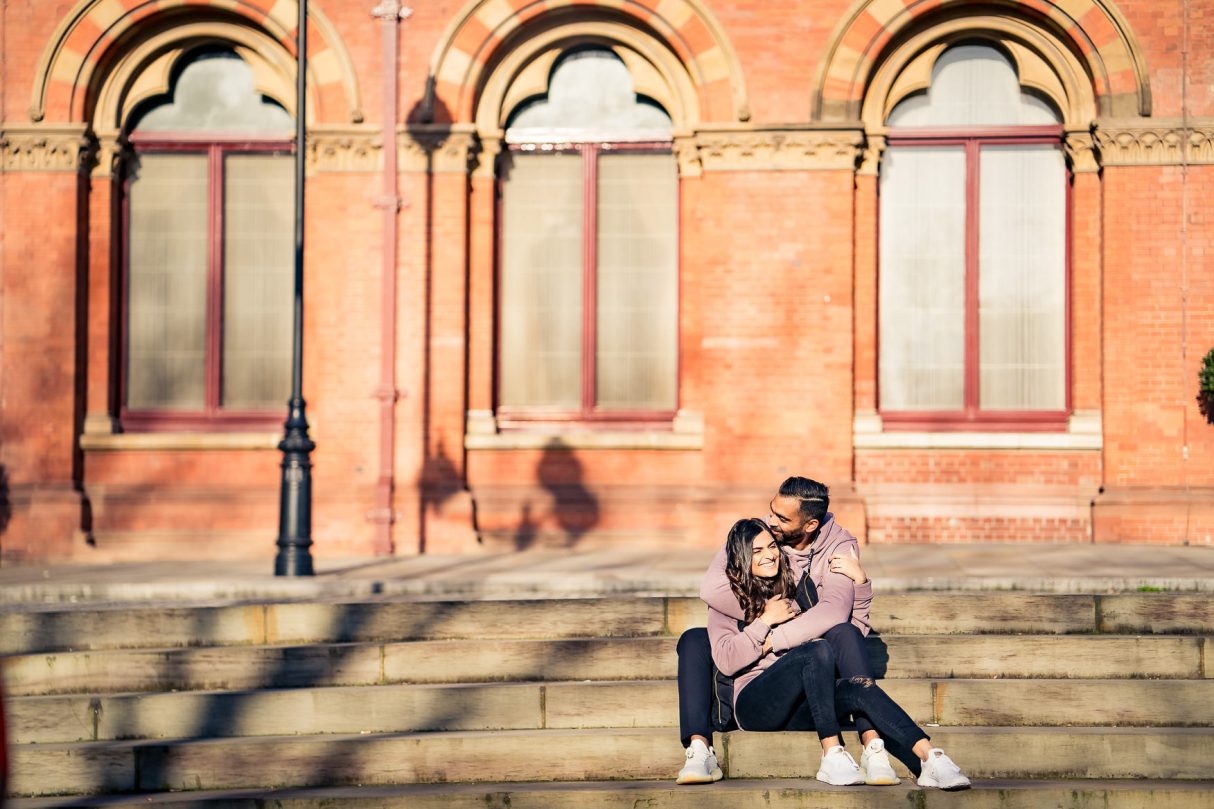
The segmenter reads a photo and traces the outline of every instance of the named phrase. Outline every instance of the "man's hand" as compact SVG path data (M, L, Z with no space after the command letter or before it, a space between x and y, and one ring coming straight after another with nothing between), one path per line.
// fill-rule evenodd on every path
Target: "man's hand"
M769 627L776 626L793 618L799 613L795 602L790 599L778 597L774 597L768 600L765 610L758 618Z
M864 584L867 580L866 573L860 564L853 548L848 547L848 555L835 554L829 558L829 570L846 576L852 579L856 585Z
M773 642L770 634L765 640L762 646L761 656L768 653L772 650L773 646Z

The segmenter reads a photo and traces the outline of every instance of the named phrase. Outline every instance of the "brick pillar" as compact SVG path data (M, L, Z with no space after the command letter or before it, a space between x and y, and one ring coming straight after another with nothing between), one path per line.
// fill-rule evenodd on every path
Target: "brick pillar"
M81 229L87 227L88 206L78 169L83 138L79 128L48 127L37 132L6 131L10 144L28 138L27 165L5 172L0 190L4 215L0 245L0 556L8 560L68 557L84 543L76 434L83 415L77 388L84 309L80 283L85 242Z

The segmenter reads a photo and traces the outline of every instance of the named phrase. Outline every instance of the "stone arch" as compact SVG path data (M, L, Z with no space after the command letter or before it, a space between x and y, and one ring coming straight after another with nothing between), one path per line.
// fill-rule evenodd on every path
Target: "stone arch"
M922 31L906 39L888 53L871 77L861 106L860 117L868 134L883 133L888 115L896 104L907 97L928 87L936 61L953 44L968 41L986 41L1010 59L1022 88L1048 99L1060 113L1065 129L1084 132L1090 128L1097 102L1083 65L1074 54L1034 27L1015 18L978 17L955 19Z
M275 100L293 116L297 113L294 80L295 60L265 33L243 26L215 23L193 23L166 30L145 39L124 53L105 74L93 95L86 120L97 135L114 134L123 129L133 110L143 102L169 92L175 70L181 59L202 46L217 44L231 47L252 70L255 88L258 92ZM309 85L309 123L314 120L315 85Z
M670 61L658 52L664 51L677 59L694 92L696 112L714 120L750 120L750 108L740 63L719 22L701 0L529 0L507 3L498 0L470 0L448 25L432 56L426 97L421 112L422 120L468 122L476 118L486 84L501 72L493 62L502 58L502 44L518 38L520 29L540 27L545 38L563 27L570 36L622 41L656 67ZM683 98L683 106L690 109L693 105Z
M272 58L267 62L283 66L289 60L293 74L297 5L289 0L140 0L120 4L109 0L80 0L63 19L47 43L37 64L29 114L35 123L44 119L83 122L90 118L102 84L108 82L105 72L128 61L125 56L114 56L116 43L126 41L136 29L151 29L157 19L178 15L173 25L165 26L160 38L189 27L192 38L209 37L215 41L230 39L234 44L247 46L250 35L263 45L256 52L266 55L268 42L290 59ZM359 123L363 118L360 94L352 61L334 26L314 3L309 8L309 18L315 30L309 40L309 105L315 107L315 120Z
M700 121L699 99L692 80L676 57L655 40L629 27L589 22L556 27L533 37L508 53L492 70L479 94L473 116L477 131L483 139L501 136L507 114L521 101L528 97L546 94L552 67L561 53L569 48L587 44L604 45L617 54L632 74L636 91L657 101L669 114L677 130L689 131Z
M1055 72L1070 99L1092 98L1091 116L1150 116L1151 94L1146 61L1128 24L1110 0L1003 0L997 3L943 5L936 0L856 0L835 28L815 78L810 117L817 121L856 121L879 73L889 79L891 55L898 55L901 67L910 67L923 50L942 38L986 33L998 39L1010 38L1016 45L1007 47L1023 77L1031 76L1027 84L1048 95L1057 89L1035 86L1034 81L1049 81L1037 73L1036 57L1044 60ZM911 40L920 44L919 52L906 46Z

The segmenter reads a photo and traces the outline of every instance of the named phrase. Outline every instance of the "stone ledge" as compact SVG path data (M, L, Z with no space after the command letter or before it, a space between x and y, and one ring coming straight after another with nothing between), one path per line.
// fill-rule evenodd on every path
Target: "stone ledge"
M169 450L264 450L277 449L281 433L250 432L230 433L200 433L164 432L152 433L82 434L80 440L81 449L85 451L146 451Z
M941 449L1083 451L1101 450L1103 446L1101 413L1093 411L1077 411L1070 417L1067 432L994 432L966 431L962 432L932 431L885 431L880 414L870 411L859 411L854 415L853 444L854 449L911 449L930 450Z
M464 447L469 450L533 450L548 449L565 450L590 449L635 450L641 449L660 450L701 450L703 446L703 434L654 431L586 431L554 433L550 432L524 432L520 431L488 434L469 434L465 436Z

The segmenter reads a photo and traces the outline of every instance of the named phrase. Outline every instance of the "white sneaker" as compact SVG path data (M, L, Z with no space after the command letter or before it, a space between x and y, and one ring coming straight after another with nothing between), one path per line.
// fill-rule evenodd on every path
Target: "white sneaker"
M958 790L970 788L971 781L961 772L959 767L939 748L932 748L929 753L927 760L922 764L922 770L917 782L922 787L935 787L945 790Z
M816 776L817 780L833 785L844 786L864 783L864 777L852 756L841 746L836 745L823 754L819 770Z
M900 779L895 772L886 751L883 740L878 738L869 743L865 748L860 759L860 769L864 775L865 783L871 785L895 785L900 783Z
M679 785L711 783L722 779L723 775L713 749L707 746L699 739L695 739L685 751L686 763L679 772L676 781Z

